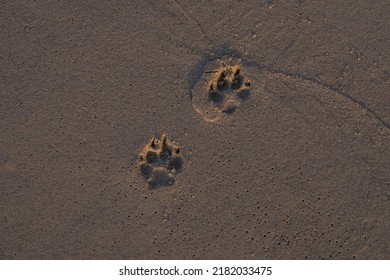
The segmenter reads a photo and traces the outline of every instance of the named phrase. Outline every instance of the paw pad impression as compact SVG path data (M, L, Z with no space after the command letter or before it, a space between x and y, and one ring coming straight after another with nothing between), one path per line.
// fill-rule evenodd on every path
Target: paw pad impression
M170 186L174 184L176 180L176 175L182 170L183 162L183 158L180 153L180 147L174 142L168 140L167 135L163 133L161 139L153 138L144 148L140 155L140 161L139 165L142 176L146 179L151 189L155 189L164 186Z

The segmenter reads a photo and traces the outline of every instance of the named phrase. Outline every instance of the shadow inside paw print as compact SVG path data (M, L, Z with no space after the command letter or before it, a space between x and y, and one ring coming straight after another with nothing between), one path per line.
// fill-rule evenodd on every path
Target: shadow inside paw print
M241 64L239 59L235 59L231 57L224 57L210 62L205 69L207 69L192 91L193 95L193 105L196 111L202 115L207 121L213 121L217 120L225 115L231 115L236 112L240 105L249 98L251 93L250 88L251 84L249 79L245 77Z
M155 189L164 186L170 186L174 184L176 180L176 175L181 171L183 164L183 158L180 154L180 149L177 144L167 139L167 135L163 134L161 139L153 138L140 154L140 170L142 175L147 181L151 189Z

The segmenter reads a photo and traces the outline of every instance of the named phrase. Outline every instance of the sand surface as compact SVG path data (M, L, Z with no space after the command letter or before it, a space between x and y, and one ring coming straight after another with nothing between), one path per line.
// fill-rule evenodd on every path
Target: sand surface
M390 259L390 1L376 1L198 1L168 0L161 1L2 1L0 9L0 259L335 259ZM229 88L221 90L224 101L205 99L210 82L222 67L235 68L238 64L244 78L250 80L250 94L242 99L233 87L234 73L229 71ZM160 171L151 177L149 171L141 172L140 152L145 158L153 137L157 138L150 165ZM162 158L162 139L163 134L184 162L177 168L171 158ZM221 112L233 103L234 111Z

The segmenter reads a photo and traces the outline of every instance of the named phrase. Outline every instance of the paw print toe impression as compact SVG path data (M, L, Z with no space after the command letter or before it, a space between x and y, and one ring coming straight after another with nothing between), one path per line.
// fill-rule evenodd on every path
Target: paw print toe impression
M155 189L164 186L171 186L175 183L177 174L182 170L183 162L183 158L180 153L180 148L176 143L168 140L166 133L160 138L162 139L153 138L148 145L146 145L140 155L140 164L139 162L140 171L142 175L148 183L151 189Z

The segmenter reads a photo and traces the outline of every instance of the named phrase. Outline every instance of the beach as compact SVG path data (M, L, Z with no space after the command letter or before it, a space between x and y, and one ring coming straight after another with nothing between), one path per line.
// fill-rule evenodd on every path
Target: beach
M49 1L13 1L0 4L1 43L0 94L0 259L6 259L390 259L390 87L390 3L386 1L356 1L352 4L338 1L195 1L170 0L166 1L53 2Z

